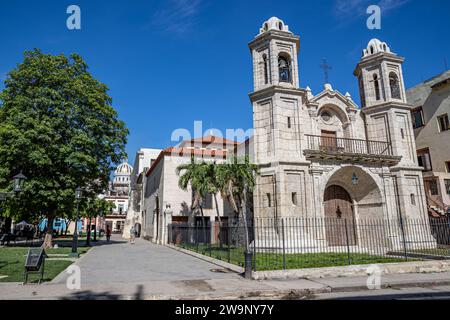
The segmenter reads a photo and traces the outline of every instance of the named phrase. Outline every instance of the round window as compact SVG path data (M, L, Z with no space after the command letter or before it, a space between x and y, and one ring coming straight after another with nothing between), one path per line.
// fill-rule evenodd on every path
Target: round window
M324 111L321 115L321 117L325 122L329 122L331 120L332 116L328 111Z

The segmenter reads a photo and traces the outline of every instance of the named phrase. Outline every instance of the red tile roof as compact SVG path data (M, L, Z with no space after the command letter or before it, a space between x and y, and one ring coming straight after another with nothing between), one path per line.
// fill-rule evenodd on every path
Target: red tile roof
M240 144L236 141L234 141L220 137L212 136L205 136L207 137L196 138L191 140L191 142L200 142L204 144L208 143L209 144L214 143L228 145L235 145Z
M146 173L147 178L148 177L164 156L190 157L191 155L205 157L225 159L229 151L225 149L220 150L202 149L198 149L183 147L170 147L163 150ZM230 140L223 139L218 141L228 141L228 144L230 144ZM214 138L216 137L211 137ZM221 139L223 138L218 138Z

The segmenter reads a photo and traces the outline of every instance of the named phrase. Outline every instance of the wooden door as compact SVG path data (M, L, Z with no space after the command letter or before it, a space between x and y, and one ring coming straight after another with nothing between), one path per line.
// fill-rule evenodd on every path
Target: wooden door
M324 151L333 152L337 150L337 136L336 132L322 130L321 133L321 149Z
M171 241L177 245L179 245L183 243L187 243L189 240L189 234L188 217L186 216L173 216L172 218L171 231L172 229L171 237Z
M356 232L352 202L351 197L345 189L339 186L334 185L327 188L325 192L324 199L325 224L327 241L330 246L335 246L356 245Z

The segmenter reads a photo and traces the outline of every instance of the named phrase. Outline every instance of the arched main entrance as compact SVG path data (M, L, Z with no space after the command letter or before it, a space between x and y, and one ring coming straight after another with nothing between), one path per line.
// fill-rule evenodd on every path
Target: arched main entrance
M324 196L324 202L325 224L327 243L332 246L356 245L356 229L352 199L348 192L343 187L336 185L332 185L326 188Z

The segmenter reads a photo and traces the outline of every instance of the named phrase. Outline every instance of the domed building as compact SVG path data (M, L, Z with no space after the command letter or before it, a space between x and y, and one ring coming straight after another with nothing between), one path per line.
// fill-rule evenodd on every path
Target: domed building
M121 233L123 230L129 205L129 199L131 176L133 169L128 163L126 159L122 164L119 165L115 171L113 179L105 196L105 199L115 204L115 206L105 218L105 224L110 226L111 230L116 233Z
M112 185L112 190L116 195L123 194L128 195L130 190L131 176L133 169L131 165L130 166L127 162L123 162L125 163L120 164L115 171L115 173Z

